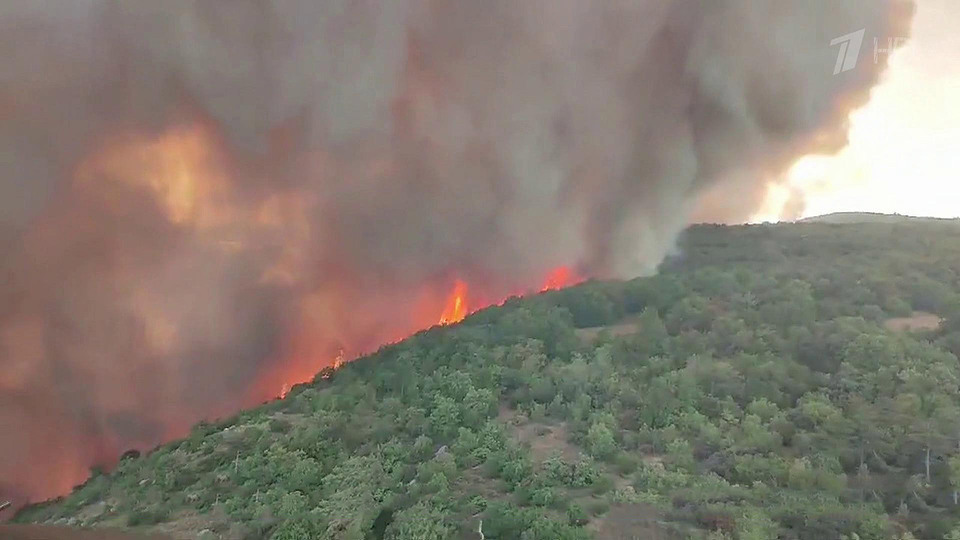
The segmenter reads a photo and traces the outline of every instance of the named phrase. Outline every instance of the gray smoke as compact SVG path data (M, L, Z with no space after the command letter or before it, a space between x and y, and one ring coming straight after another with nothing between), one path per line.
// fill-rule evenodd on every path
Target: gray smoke
M16 434L0 448L0 495L47 496L69 487L93 463L106 462L128 447L154 445L195 421L273 396L292 375L303 379L344 350L350 355L435 321L436 306L454 276L488 299L536 286L551 268L565 264L594 277L628 277L653 270L691 217L730 222L750 217L779 173L805 151L837 151L844 143L848 111L865 102L884 67L868 54L873 37L906 36L913 5L909 0L604 0L461 1L391 0L148 2L92 0L52 3L9 0L0 5L0 273L0 432ZM829 40L865 27L863 56L853 71L832 75L838 51Z

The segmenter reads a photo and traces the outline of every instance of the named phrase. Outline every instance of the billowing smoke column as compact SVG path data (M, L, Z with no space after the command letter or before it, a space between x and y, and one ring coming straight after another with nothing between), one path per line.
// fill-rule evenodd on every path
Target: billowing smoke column
M555 267L566 266L587 277L632 276L652 270L691 216L720 220L744 219L760 204L770 181L803 152L837 150L844 142L846 114L866 99L884 66L869 56L871 37L905 36L913 7L904 1L688 0L501 0L471 1L389 0L150 2L6 0L0 8L0 429L0 497L37 498L62 492L126 448L149 446L182 433L191 423L276 395L285 383L307 379L320 368L436 322L448 290L458 281L488 300L538 287ZM865 27L864 49L855 69L833 76L838 50L829 40Z

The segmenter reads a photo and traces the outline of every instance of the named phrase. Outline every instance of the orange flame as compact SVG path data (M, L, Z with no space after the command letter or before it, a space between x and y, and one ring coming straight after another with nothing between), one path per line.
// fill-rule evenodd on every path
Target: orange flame
M301 377L292 383L288 382L283 383L279 397L281 399L285 398L289 393L292 388L292 385L298 384L309 381L309 377L305 379ZM329 367L333 371L335 371L343 366L345 362L344 354L344 350L341 348L338 352L333 362ZM327 378L331 377L329 372L322 377Z
M556 268L549 273L540 290L541 292L551 290L561 289L584 281L582 277L573 272L568 266L561 266Z
M441 326L455 323L463 320L468 313L467 296L467 287L466 283L460 280L456 280L453 290L447 300L444 309L438 322Z

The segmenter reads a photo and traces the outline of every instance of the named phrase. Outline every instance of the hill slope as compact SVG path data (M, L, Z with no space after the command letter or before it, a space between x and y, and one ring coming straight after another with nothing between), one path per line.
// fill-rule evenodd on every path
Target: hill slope
M834 213L810 217L799 220L802 223L821 223L844 224L875 223L885 223L889 224L900 223L932 223L960 225L960 219L939 218L931 217L912 216L897 214L889 214L865 212L838 212Z
M960 286L960 229L935 223L805 224L734 227L692 227L682 238L679 256L665 262L660 275L623 282L594 282L485 309L456 326L431 329L293 389L287 397L222 421L197 426L190 437L126 459L110 474L96 475L66 498L22 510L16 521L150 528L181 538L362 538L417 539L473 538L526 539L634 538L863 539L899 538L907 530L919 538L942 538L960 525L954 488L960 485L960 317L955 303ZM908 331L884 323L916 311L944 319L939 328Z

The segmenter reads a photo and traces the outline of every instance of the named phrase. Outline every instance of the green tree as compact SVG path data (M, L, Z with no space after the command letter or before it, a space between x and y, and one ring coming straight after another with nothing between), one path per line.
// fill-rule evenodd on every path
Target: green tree
M445 513L438 510L425 502L420 502L395 514L393 522L387 527L384 538L388 540L443 540L448 539L452 531L445 521Z
M449 397L443 396L438 396L429 417L433 433L442 439L449 439L455 435L460 424L461 414L461 408L459 404Z
M354 456L336 466L325 478L322 497L315 511L328 522L327 531L333 536L346 539L362 539L365 531L369 529L380 510L390 497L389 480L384 471L382 463L377 456Z
M646 307L638 319L637 324L638 330L636 336L636 341L638 345L640 354L647 356L655 356L664 353L669 335L666 327L655 308Z
M612 432L608 426L601 422L597 421L592 424L589 429L586 438L586 445L588 450L593 456L601 458L611 457L617 448L616 441Z
M289 519L283 522L275 529L270 537L271 540L301 540L310 539L323 540L332 539L333 537L329 535L324 525L315 517L307 515L301 517Z

